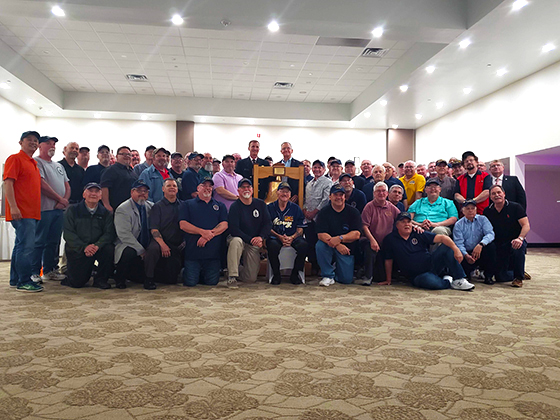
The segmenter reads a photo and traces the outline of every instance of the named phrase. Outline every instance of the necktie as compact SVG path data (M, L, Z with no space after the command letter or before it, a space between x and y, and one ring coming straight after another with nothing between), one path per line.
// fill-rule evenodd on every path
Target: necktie
M252 163L255 164L257 163L256 159L252 159Z
M148 219L145 206L141 205L139 210L140 210L141 225L141 229L139 241L141 245L145 248L147 248L150 242L150 235L148 227Z

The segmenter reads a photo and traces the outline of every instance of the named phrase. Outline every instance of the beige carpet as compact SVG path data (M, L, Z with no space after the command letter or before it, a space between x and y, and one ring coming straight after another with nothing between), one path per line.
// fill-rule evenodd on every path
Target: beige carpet
M520 290L501 283L490 287L479 283L474 292L416 290L402 283L389 287L335 286L320 289L315 278L306 286L295 287L287 283L275 288L263 282L236 290L222 288L169 286L148 293L137 286L124 290L74 290L50 283L42 294L22 294L8 288L8 263L0 263L0 419L270 419L340 420L347 419L462 419L467 420L560 419L560 250L530 250L526 267L534 277Z

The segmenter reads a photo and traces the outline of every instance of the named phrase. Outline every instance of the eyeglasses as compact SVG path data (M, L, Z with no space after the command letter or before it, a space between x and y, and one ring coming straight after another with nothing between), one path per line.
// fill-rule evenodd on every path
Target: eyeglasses
M130 153L119 153L117 154L125 157L130 157L133 155Z

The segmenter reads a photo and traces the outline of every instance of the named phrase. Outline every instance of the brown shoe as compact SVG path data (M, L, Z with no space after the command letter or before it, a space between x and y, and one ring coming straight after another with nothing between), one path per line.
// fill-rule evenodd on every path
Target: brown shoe
M519 279L515 279L511 284L512 288L513 287L521 288L523 285L523 281Z
M529 280L531 279L531 275L529 273L525 272L524 273L524 280Z

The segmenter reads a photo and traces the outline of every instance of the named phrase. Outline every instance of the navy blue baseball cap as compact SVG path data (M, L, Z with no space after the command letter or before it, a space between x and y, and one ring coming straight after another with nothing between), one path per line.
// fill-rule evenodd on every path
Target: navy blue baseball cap
M138 179L132 185L131 189L137 189L143 187L148 189L149 191L150 187L143 181L144 180Z
M408 212L402 212L398 215L397 216L396 221L398 221L406 219L412 220L412 217L410 213Z
M29 136L33 136L37 138L38 141L41 137L39 133L35 131L27 131L23 133L22 134L20 137L20 141Z
M330 194L343 193L345 193L345 189L338 183L337 183L333 185L330 190Z

